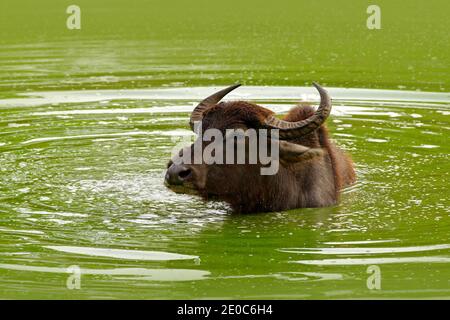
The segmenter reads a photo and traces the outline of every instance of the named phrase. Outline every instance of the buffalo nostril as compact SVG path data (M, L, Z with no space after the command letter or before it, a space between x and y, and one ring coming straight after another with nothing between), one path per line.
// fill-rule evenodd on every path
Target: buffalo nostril
M183 170L178 173L178 175L181 180L185 180L189 178L192 174L192 171L189 169L185 169L187 170Z
M166 173L165 180L169 185L180 185L184 183L184 181L192 176L192 172L191 169L187 168L186 166L182 165L171 164Z

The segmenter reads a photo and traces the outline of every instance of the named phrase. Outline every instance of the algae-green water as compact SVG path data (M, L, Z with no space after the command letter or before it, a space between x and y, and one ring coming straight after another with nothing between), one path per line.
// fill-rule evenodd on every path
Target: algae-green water
M381 10L381 29L369 30L366 26L368 1L125 1L0 1L0 299L158 299L240 298L253 299L450 298L449 122L450 108L449 5L448 1L376 1ZM328 89L333 99L333 111L327 122L334 141L353 156L358 178L356 184L344 190L338 206L246 215L233 214L224 202L205 202L193 195L175 194L163 185L163 173L174 146L193 137L188 126L189 113L197 101L223 86L238 82L244 85L226 98L254 101L283 115L300 100L319 101L310 83L315 80ZM81 30L67 29L67 6L74 4L81 8Z

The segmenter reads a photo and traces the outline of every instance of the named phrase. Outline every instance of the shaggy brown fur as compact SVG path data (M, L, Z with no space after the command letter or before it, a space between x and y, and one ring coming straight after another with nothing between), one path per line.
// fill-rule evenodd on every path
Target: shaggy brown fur
M333 205L337 203L341 189L355 181L355 175L351 159L329 139L327 128L323 124L320 128L302 137L288 141L317 150L321 149L325 152L314 153L315 156L294 161L280 161L280 167L277 175L265 176L260 174L261 164L227 165L186 165L193 173L187 184L193 186L206 199L214 196L231 204L234 211L239 212L253 212L276 211L302 207L320 207ZM224 134L226 129L243 129L252 128L259 129L264 119L273 112L260 106L242 101L222 102L204 112L202 123L202 131L212 128L220 129ZM296 106L283 119L292 122L305 119L313 114L314 110L311 106Z

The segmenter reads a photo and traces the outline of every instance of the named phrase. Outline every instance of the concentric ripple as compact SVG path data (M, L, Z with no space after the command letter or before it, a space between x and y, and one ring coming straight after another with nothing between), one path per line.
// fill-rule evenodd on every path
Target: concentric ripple
M328 124L334 140L352 155L356 165L359 182L344 190L340 204L334 207L252 215L234 215L224 202L205 202L193 195L174 194L163 185L163 172L176 144L188 143L193 137L187 122L194 103L217 88L212 87L172 88L139 90L99 90L26 92L9 99L0 99L0 258L0 297L78 298L204 298L225 297L248 298L342 298L371 296L366 284L368 265L378 265L382 271L383 289L376 297L449 297L450 233L448 187L450 94L446 93L386 90L328 88L335 104ZM229 98L250 100L284 114L300 99L316 104L318 97L311 87L268 87L244 86L231 94ZM65 285L75 265L81 270L82 290L72 292Z

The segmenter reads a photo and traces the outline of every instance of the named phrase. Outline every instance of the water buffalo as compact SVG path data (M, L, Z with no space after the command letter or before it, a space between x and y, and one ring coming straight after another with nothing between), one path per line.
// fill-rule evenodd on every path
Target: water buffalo
M338 202L340 190L355 181L355 174L352 161L348 155L334 144L329 138L328 131L324 123L331 111L331 99L326 90L314 82L321 98L320 105L316 111L309 105L296 106L282 119L277 118L273 112L256 104L243 101L235 101L219 102L224 96L240 85L233 85L214 94L201 101L191 114L190 123L192 130L195 123L201 122L201 133L213 128L225 133L230 129L237 129L258 131L263 130L268 131L277 129L279 146L279 168L275 175L262 175L260 169L264 165L260 163L228 164L202 162L198 163L174 161L174 157L168 163L165 182L168 187L183 192L194 191L206 199L217 199L227 201L234 211L243 213L279 211L296 208L333 206ZM194 153L194 144L181 150L179 156ZM204 140L199 144L203 150L210 142Z

